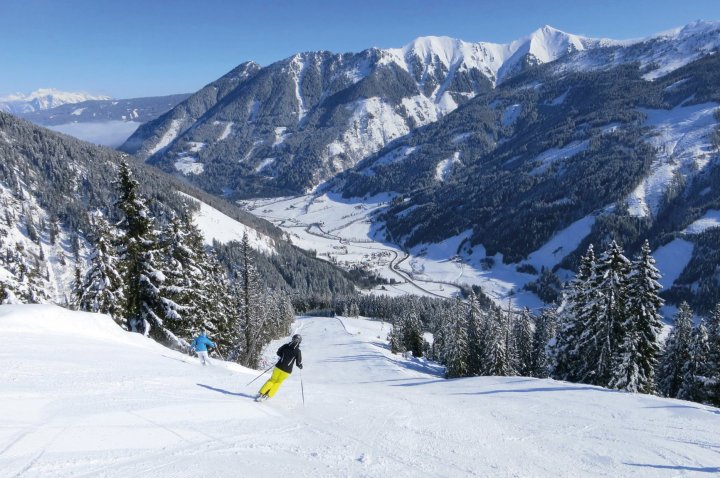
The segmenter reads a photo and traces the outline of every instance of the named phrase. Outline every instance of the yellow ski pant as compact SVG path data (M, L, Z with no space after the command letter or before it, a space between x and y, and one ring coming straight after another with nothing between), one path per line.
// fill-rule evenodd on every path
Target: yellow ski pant
M277 391L284 380L290 376L290 374L276 367L275 367L272 374L271 378L261 387L260 392L262 394L266 394L270 397L273 397Z

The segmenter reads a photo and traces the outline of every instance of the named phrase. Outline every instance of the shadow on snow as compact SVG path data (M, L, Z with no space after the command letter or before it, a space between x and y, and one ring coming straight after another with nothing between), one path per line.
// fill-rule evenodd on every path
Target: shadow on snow
M712 473L720 473L720 467L697 467L678 465L661 465L649 464L633 463L625 462L625 464L630 466L650 468L661 469L677 470L697 472Z
M252 395L244 393L232 392L222 389L213 387L208 385L197 383L198 386L209 390L221 393L226 395L237 396L254 399L256 395Z

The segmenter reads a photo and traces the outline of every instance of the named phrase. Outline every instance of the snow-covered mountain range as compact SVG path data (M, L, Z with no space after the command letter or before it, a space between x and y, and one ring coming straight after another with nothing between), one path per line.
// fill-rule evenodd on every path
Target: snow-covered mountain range
M422 37L399 49L371 49L355 54L334 54L327 52L301 53L264 68L251 62L244 64L208 86L166 115L138 130L122 148L173 170L178 158L204 164L203 173L194 172L195 179L202 183L204 174L213 174L210 165L228 150L241 159L228 165L235 174L229 177L255 176L258 181L287 191L311 187L350 167L390 142L453 111L461 104L530 66L553 61L570 53L610 42L579 37L546 26L524 38L509 44L471 43L445 37ZM236 184L227 184L225 189L239 189Z
M109 100L110 96L96 95L80 92L66 92L51 88L42 88L28 94L16 93L0 97L0 111L16 114L21 113L27 113L50 109L66 104L73 104L91 100Z
M421 37L400 48L383 49L372 48L359 53L335 54L327 52L303 52L263 68L249 61L207 86L167 114L139 129L122 148L168 170L188 174L191 180L215 192L234 191L239 195L287 191L303 192L349 168L387 144L447 115L480 93L500 85L540 64L557 63L557 73L591 71L632 64L638 65L647 79L658 78L720 47L720 22L700 22L644 39L625 41L586 38L545 26L525 37L507 44L475 43L444 37ZM177 161L203 164L195 169L175 169ZM225 184L220 185L214 176L222 170Z
M154 119L171 109L190 95L188 94L180 94L166 96L123 99L89 99L78 102L68 103L46 109L15 113L18 116L41 126L55 126L73 123L94 123L110 121L118 121L133 122L140 124Z
M92 143L113 147L117 147L124 143L131 134L142 124L158 117L166 112L188 97L188 94L168 95L170 96L123 99L91 99L78 102L67 103L46 109L41 109L30 111L16 111L12 113L37 124Z
M580 253L591 243L600 244L615 236L633 254L646 237L656 251L681 250L668 273L671 301L704 299L697 307L706 308L720 297L719 272L707 262L720 252L714 244L715 227L690 236L684 231L720 206L717 186L720 139L717 110L720 100L717 75L720 22L698 22L666 32L636 40L592 39L544 27L510 44L474 43L443 37L422 37L396 50L372 48L359 53L337 54L326 52L300 53L264 68L249 61L202 89L163 116L142 126L122 148L215 194L231 198L290 195L334 190L355 201L380 194L392 199L383 213L373 205L371 239L396 243L404 250L449 242L459 245L446 258L457 256L469 263L517 267L541 280L542 269L574 270ZM573 237L537 268L532 257L568 235L580 223L584 235ZM507 282L506 293L517 294L517 284Z

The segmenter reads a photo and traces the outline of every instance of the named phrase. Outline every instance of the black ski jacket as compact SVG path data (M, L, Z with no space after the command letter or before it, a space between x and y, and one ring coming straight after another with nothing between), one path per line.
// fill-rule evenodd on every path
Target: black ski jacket
M289 343L283 345L278 349L277 354L280 358L275 366L287 373L292 373L294 363L297 363L298 367L302 369L302 355L299 346Z

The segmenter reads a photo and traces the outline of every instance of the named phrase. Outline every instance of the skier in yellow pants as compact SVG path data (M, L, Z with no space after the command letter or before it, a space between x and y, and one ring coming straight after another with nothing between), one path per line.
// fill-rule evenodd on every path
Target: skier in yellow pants
M280 358L276 364L271 377L261 388L255 401L263 401L268 398L273 397L285 379L292 374L293 364L297 364L298 368L302 369L302 355L299 346L303 337L296 333L292 338L291 342L285 344L278 349L277 354Z

